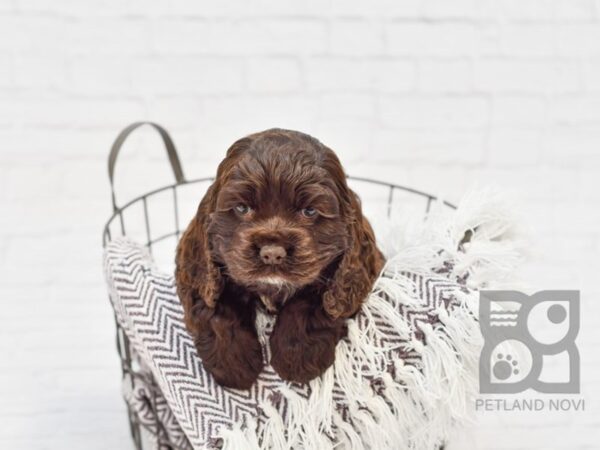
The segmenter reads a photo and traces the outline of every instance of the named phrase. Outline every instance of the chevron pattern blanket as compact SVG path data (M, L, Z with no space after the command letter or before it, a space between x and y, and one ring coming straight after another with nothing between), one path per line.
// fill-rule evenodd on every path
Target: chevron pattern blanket
M391 257L360 313L348 323L349 334L337 347L335 364L321 377L305 385L283 382L269 365L268 337L274 323L269 316L258 316L257 323L267 365L254 387L247 392L220 387L204 369L183 323L183 312L176 294L173 277L157 268L145 248L126 238L116 239L105 250L105 273L117 319L129 337L137 357L159 386L163 394L161 420L171 438L180 443L180 448L269 449L433 449L443 445L452 434L457 424L470 416L477 387L476 376L481 339L477 318L478 287L489 284L489 275L495 267L497 277L519 258L510 241L499 239L507 233L506 222L489 226L497 217L489 215L480 220L463 220L459 209L453 220L434 233L423 231L413 244ZM131 405L143 406L144 385L139 384L125 394ZM469 243L460 243L466 229L474 230Z

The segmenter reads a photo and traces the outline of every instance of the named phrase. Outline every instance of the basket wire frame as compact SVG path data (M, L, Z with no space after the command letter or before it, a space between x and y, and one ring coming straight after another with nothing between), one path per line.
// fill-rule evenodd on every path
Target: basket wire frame
M173 237L178 240L181 234L178 189L184 186L214 181L209 177L186 180L183 174L177 153L168 134L162 127L153 123L140 122L127 127L117 138L109 156L109 177L111 188L113 212L103 228L102 239L104 249L113 240L112 228L116 223L121 235L126 236L127 230L124 213L133 206L141 204L143 213L146 239L145 245L151 254L153 245L166 239ZM127 136L134 130L145 124L150 125L159 131L164 140L175 177L177 182L150 191L129 201L121 206L117 206L113 181L116 156ZM150 391L149 406L154 413L154 424L152 428L143 424L138 415L126 401L131 436L136 450L146 450L145 443L142 437L142 429L152 436L160 450L186 450L169 441L168 434L158 416L157 403L157 396L160 392L160 388L151 374L141 372L136 368L132 345L124 330L120 325L115 314L116 336L116 345L121 365L123 381L127 378L133 390L135 378L143 381ZM173 219L173 231L153 237L149 214L148 202L150 198L167 191L172 191ZM435 196L413 188L369 178L348 176L348 179L387 188L386 216L391 217L396 192L409 193L423 198L425 215L429 214L432 204L439 199ZM452 209L457 208L452 203L441 200L444 205Z

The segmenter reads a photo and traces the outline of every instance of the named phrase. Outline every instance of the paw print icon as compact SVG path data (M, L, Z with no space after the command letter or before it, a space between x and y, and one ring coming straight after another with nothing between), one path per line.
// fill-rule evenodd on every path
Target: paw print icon
M493 372L495 377L500 380L505 380L509 379L513 376L519 375L519 370L518 363L517 359L513 359L512 355L509 354L505 356L501 353L497 353L497 360L493 366Z
M580 324L579 291L542 291L530 296L517 291L481 291L479 317L484 342L479 363L480 393L518 393L530 388L543 393L579 393L580 385L580 368L579 353L575 343ZM544 370L545 363L552 367L554 372L559 368L560 376L557 381ZM551 363L554 359L559 363Z

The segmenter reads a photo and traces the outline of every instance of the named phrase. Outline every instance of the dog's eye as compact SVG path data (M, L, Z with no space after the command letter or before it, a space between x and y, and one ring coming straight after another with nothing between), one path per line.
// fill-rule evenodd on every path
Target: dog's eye
M311 218L313 217L317 214L317 210L312 207L308 207L301 210L303 216Z
M235 208L236 212L240 214L240 215L244 215L248 214L251 210L252 209L248 206L243 204L238 204Z

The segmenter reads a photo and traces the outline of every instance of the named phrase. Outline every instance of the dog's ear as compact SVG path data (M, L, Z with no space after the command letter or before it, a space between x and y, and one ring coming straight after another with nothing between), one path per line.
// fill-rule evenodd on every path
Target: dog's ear
M214 183L210 188L200 204L196 215L184 233L177 247L175 276L178 294L181 300L187 317L192 309L197 303L202 302L210 308L214 308L223 288L223 280L219 268L212 259L207 231L211 213L213 212L216 201L217 183Z
M325 311L334 319L350 317L356 313L370 292L374 281L378 275L383 265L383 256L377 247L373 231L368 221L363 217L359 200L355 193L346 187L346 193L348 232L348 246L322 299Z
M200 303L214 309L223 289L225 281L219 267L212 258L208 232L211 216L215 211L217 203L217 197L236 162L252 141L247 138L242 138L234 143L228 150L225 158L219 165L215 181L208 189L200 204L196 215L182 236L177 248L175 278L178 295L183 305L186 321L192 318L191 310Z

